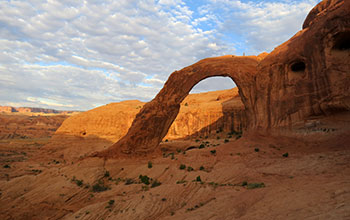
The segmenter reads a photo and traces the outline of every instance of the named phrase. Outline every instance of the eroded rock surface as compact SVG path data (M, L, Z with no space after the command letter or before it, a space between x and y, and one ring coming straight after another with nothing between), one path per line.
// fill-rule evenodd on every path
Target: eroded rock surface
M292 129L294 124L305 121L310 117L330 115L350 110L350 96L349 91L350 79L349 75L350 63L350 1L329 0L322 2L311 11L304 24L304 28L289 40L278 47L268 55L246 57L226 56L214 58L207 58L181 70L172 73L163 88L153 100L145 105L137 115L126 135L107 150L98 155L105 157L115 157L119 154L142 155L155 150L168 131L179 111L180 104L195 84L206 78L214 76L226 76L232 78L238 86L240 95L244 105L248 122L246 128L249 132L256 130L263 131L270 130L270 134L275 128L286 127Z
M246 122L244 111L244 107L238 94L238 88L233 89L188 95L182 103L180 111L176 119L170 128L164 139L175 139L200 136L207 136L219 130L226 133L234 131L239 133ZM113 103L103 106L72 116L65 121L57 131L52 141L70 138L81 140L81 138L88 139L104 139L108 141L116 142L126 134L136 115L145 103L138 101L126 101L118 103Z

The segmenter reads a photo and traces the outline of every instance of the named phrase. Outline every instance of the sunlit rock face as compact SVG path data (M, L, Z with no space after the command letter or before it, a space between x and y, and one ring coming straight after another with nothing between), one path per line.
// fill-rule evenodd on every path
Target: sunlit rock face
M349 75L350 65L350 1L328 0L320 3L312 10L306 19L302 30L286 42L279 46L269 54L263 54L259 56L239 57L230 55L216 58L207 58L181 70L172 73L163 88L154 99L145 105L137 115L126 135L120 140L108 149L97 155L107 157L116 157L123 154L142 155L155 150L168 131L179 111L181 103L195 84L206 78L216 76L226 76L231 78L237 85L244 108L247 121L245 128L248 132L256 130L269 132L284 127L293 128L294 124L299 124L312 117L321 117L350 111L350 97L349 93L350 79Z

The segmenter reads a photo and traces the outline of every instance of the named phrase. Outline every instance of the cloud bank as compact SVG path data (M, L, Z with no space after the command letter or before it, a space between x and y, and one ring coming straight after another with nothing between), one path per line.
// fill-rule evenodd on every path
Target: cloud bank
M217 0L198 1L190 0L138 0L98 1L94 0L76 1L53 0L43 1L34 0L26 1L14 1L0 0L0 105L27 106L62 109L87 110L103 104L130 99L138 99L144 101L151 100L160 89L171 72L178 70L203 58L228 54L257 54L263 51L269 51L301 29L302 22L311 8L319 1L315 0L291 1L239 1ZM214 79L209 83L204 81L196 86L193 91L198 92L211 88L216 89L230 88L233 84L231 80Z

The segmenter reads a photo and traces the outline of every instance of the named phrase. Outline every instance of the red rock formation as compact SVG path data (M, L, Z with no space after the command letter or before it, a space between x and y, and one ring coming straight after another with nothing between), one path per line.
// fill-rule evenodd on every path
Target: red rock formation
M126 136L108 149L97 155L105 157L115 157L121 154L142 155L154 151L167 132L178 113L182 100L186 97L193 86L203 79L214 76L227 76L233 79L238 87L240 96L245 107L246 115L248 120L246 129L250 131L257 130L273 130L285 126L292 128L294 124L304 121L311 117L333 114L350 110L350 96L349 91L350 79L349 75L350 65L350 1L334 0L322 1L311 11L304 24L304 28L289 40L277 48L268 55L264 54L258 57L242 57L228 56L204 59L197 63L171 74L163 88L153 100L145 105L137 115Z
M206 136L211 134L215 134L217 130L221 130L226 133L234 131L240 131L245 121L243 105L238 94L238 88L234 89L188 95L181 105L180 112L172 125L164 139L175 139L189 137ZM66 120L56 132L54 139L57 140L73 136L79 138L76 140L82 140L80 138L106 140L116 142L126 134L136 115L145 103L137 101L125 101L118 103L113 103L103 106L72 116Z
M0 106L0 112L13 113L11 112L28 113L46 113L63 114L68 114L76 112L74 111L63 111L51 109L38 108L26 107L18 107L4 106Z

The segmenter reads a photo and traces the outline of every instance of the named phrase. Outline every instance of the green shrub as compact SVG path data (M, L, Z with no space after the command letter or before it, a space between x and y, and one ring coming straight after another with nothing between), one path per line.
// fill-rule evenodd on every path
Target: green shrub
M242 184L242 186L246 186L248 184L247 181L243 181Z
M265 187L265 184L263 183L250 183L247 185L247 189L250 189L261 188Z
M210 153L214 155L216 154L216 150L211 150Z
M151 184L150 183L150 180L149 182L150 178L149 177L145 175L146 176L140 175L139 178L141 181L143 183L147 185Z
M4 168L11 168L10 165L7 164L2 167Z
M205 145L203 144L202 143L199 147L199 149L205 148Z
M183 170L187 167L185 166L187 165L181 164L179 168L181 170Z
M254 150L255 152L259 152L259 148L255 148Z
M148 167L149 169L153 167L153 165L151 161L148 161Z
M199 176L197 176L196 179L197 182L202 182L201 177Z
M282 155L284 157L288 157L289 156L288 152Z
M225 144L226 143L230 141L227 139L224 140Z
M192 167L188 166L187 168L187 172L188 170L189 172L194 170Z
M96 183L94 186L93 184L92 191L95 192L100 192L108 190L109 188L102 183L103 182L100 182Z
M115 201L113 200L109 200L108 205L111 206L113 205Z
M76 183L79 187L83 185L83 180L76 180Z
M109 171L105 171L104 177L109 177L110 175Z
M130 185L134 183L134 180L130 178L127 178L125 184L126 185Z
M204 166L202 166L198 169L201 170L205 170Z
M151 188L153 188L161 185L161 182L160 182L156 180L155 179L152 183Z

